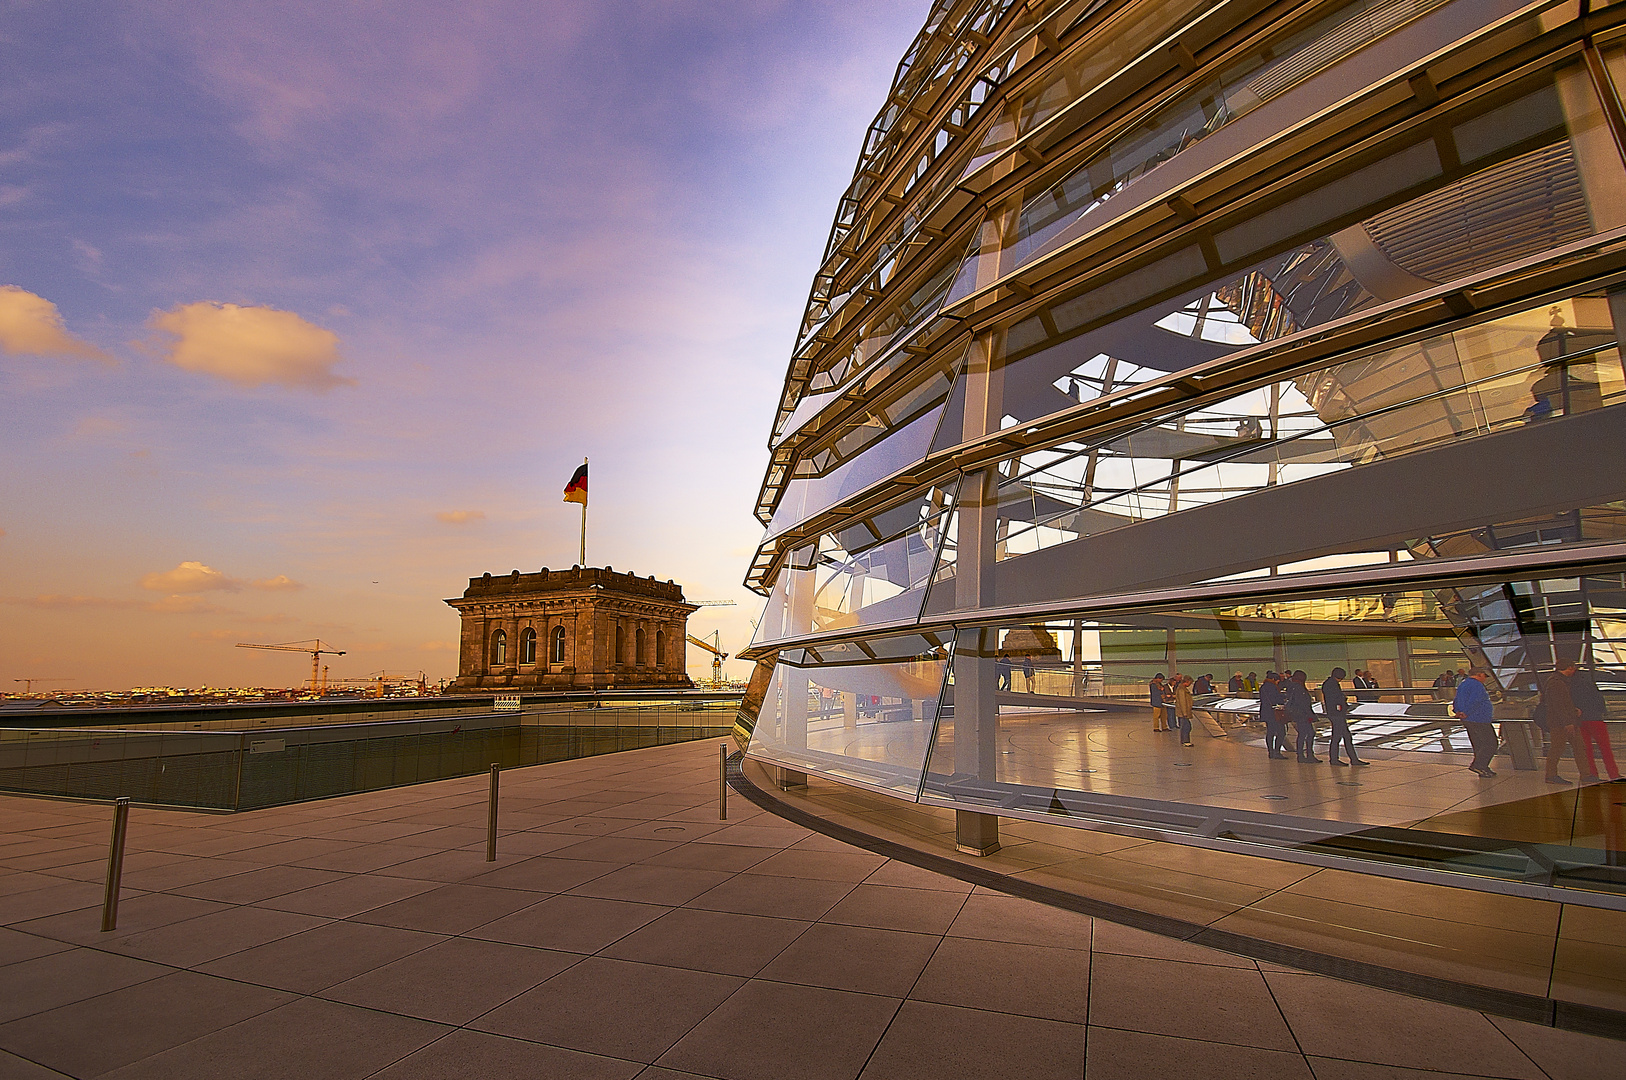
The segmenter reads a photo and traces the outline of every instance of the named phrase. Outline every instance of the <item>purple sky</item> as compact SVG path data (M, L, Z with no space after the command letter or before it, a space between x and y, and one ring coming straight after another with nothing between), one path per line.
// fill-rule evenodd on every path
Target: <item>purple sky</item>
M725 649L743 648L761 601L738 585L760 530L750 513L790 344L838 197L898 60L926 13L925 2L358 4L311 4L9 3L0 22L0 287L0 624L0 692L16 677L66 678L77 688L294 682L309 670L297 657L233 649L232 642L322 638L346 650L332 677L420 667L433 678L455 674L456 616L440 600L461 592L469 575L574 563L579 516L560 491L583 455L592 457L589 562L682 581L690 597L739 600L690 619L696 633L721 628ZM691 647L691 672L710 671Z

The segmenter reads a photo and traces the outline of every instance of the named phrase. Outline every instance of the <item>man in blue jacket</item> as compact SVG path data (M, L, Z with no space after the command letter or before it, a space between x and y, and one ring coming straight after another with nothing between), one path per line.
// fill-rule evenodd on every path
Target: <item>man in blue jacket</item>
M1484 779L1497 775L1489 766L1499 744L1499 737L1493 721L1492 706L1485 684L1488 674L1483 668L1475 668L1457 685L1452 705L1453 715L1463 721L1474 755L1469 768Z

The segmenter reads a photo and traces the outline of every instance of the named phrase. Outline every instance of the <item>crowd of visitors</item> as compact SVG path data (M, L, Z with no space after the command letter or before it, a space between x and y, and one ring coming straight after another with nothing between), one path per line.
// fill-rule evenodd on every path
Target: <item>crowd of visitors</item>
M1288 760L1288 725L1293 727L1293 758L1302 763L1322 763L1315 753L1317 699L1328 725L1328 764L1341 767L1370 765L1357 754L1349 721L1354 704L1378 701L1381 688L1369 670L1356 669L1352 677L1343 667L1334 667L1316 691L1309 687L1306 671L1267 672L1261 681L1254 672L1234 672L1225 686L1231 696L1258 695L1260 718L1266 727L1266 752L1272 760ZM1566 752L1573 759L1583 783L1602 783L1598 758L1610 782L1626 783L1616 762L1605 721L1605 700L1591 672L1568 660L1543 680L1536 722L1548 735L1545 762L1547 783L1562 785L1573 783L1559 774L1558 767ZM1493 679L1489 669L1445 670L1431 684L1437 698L1449 694L1451 714L1466 730L1473 756L1467 768L1485 779L1498 775L1490 766L1501 744L1488 685ZM1194 699L1216 693L1213 675L1157 674L1147 685L1155 732L1179 731L1182 745L1190 747ZM1354 697L1343 687L1347 678Z

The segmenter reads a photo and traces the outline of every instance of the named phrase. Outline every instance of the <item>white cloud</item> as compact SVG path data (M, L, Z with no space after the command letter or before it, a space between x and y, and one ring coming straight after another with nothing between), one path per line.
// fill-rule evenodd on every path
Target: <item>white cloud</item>
M152 591L172 593L193 593L209 591L238 591L244 586L242 582L198 561L184 561L170 571L150 573L142 577L140 584L142 588Z
M46 299L14 285L0 286L0 350L13 355L80 357L106 361L111 360L102 350L68 333L56 305Z
M251 581L251 588L264 591L297 591L305 588L304 584L293 580L286 575L278 575L273 577Z
M355 385L355 381L335 374L331 369L339 360L337 335L292 313L271 308L202 301L178 306L166 312L154 312L148 326L173 338L164 348L164 358L182 369L209 374L248 388L273 383L287 388L324 392L340 386Z
M485 519L484 511L472 510L458 510L456 511L443 511L435 514L436 520L448 524L465 524Z

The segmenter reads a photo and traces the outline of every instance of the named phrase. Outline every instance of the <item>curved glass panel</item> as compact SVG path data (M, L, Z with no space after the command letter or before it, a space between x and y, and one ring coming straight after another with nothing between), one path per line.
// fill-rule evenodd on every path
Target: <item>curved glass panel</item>
M1126 619L997 626L959 632L920 801L961 808L1225 840L1329 856L1375 860L1517 881L1626 893L1626 817L1607 784L1626 745L1625 576L1602 573L1581 578L1513 580L1465 589L1446 587L1173 610ZM1258 691L1245 688L1274 672L1305 671L1303 692L1288 691L1286 761L1272 759ZM1567 729L1534 721L1555 666L1580 658L1582 666L1566 685L1588 719ZM1149 685L1154 675L1191 678L1185 689ZM1164 719L1153 716L1152 693L1169 701ZM1296 761L1301 732L1315 761ZM1485 672L1483 683L1462 689L1474 669ZM1330 751L1329 741L1347 727L1349 739Z
M758 709L747 752L751 757L797 771L807 770L912 799L917 796L952 639L933 635L876 639L861 646L834 646L823 652L811 649L781 653Z

